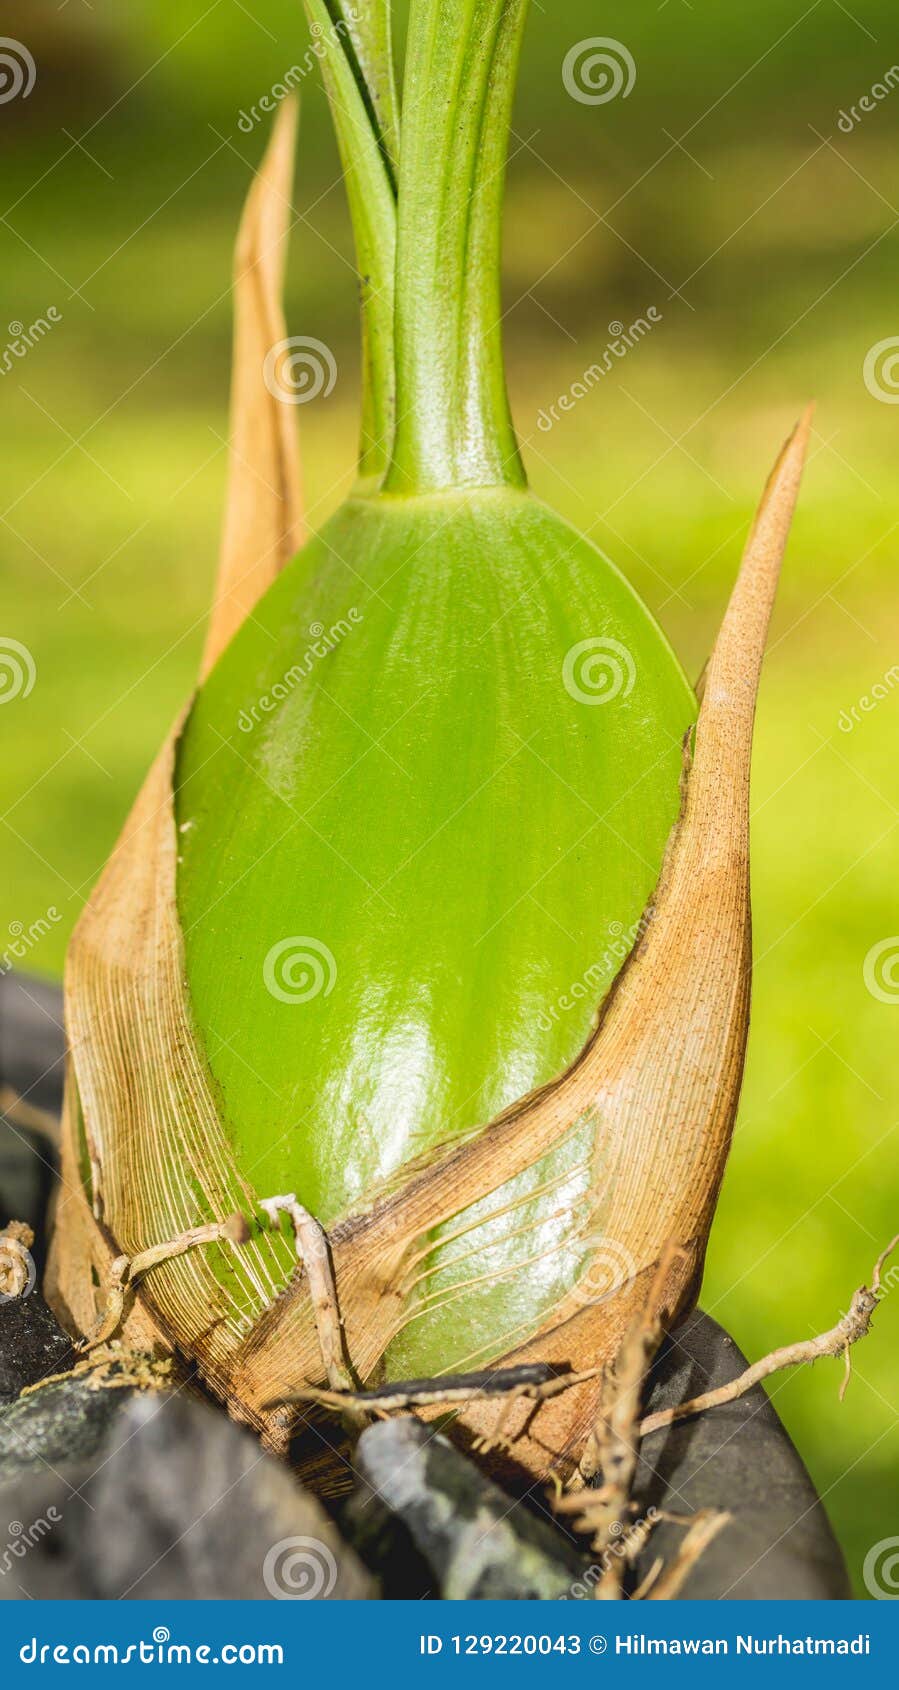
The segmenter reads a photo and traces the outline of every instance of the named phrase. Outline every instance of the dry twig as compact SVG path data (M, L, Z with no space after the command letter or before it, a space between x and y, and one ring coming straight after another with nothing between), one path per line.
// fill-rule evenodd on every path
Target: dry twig
M600 1370L592 1369L585 1373L559 1373L549 1364L529 1364L510 1368L395 1382L367 1391L305 1387L263 1406L268 1410L291 1404L310 1402L341 1414L355 1406L385 1418L392 1413L413 1411L423 1407L455 1406L471 1401L492 1399L545 1401L577 1385L596 1378Z
M737 1400L767 1377L784 1368L813 1362L823 1357L844 1355L846 1368L839 1399L844 1397L851 1373L851 1347L869 1333L872 1318L880 1300L884 1263L899 1244L898 1233L879 1256L873 1271L871 1288L862 1285L853 1295L849 1310L832 1329L814 1338L778 1348L752 1365L734 1380L674 1407L651 1414L642 1421L639 1430L641 1439L659 1429L718 1406Z

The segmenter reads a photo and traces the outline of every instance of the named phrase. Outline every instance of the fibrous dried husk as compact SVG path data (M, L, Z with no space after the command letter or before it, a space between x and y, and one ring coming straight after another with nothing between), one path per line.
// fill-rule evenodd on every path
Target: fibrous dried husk
M750 980L749 777L754 711L764 645L809 434L807 414L781 454L764 495L708 670L693 746L685 747L684 802L640 939L601 1008L589 1044L567 1072L455 1147L408 1171L406 1182L331 1229L328 1242L347 1358L359 1380L372 1379L406 1318L414 1267L429 1233L490 1196L501 1210L506 1186L584 1122L594 1129L593 1176L588 1219L593 1261L542 1331L510 1334L499 1364L541 1361L585 1371L615 1355L626 1326L644 1303L665 1245L675 1242L661 1299L671 1320L688 1304L697 1284L737 1108L748 1028ZM172 796L178 724L162 749L71 944L66 984L71 1060L63 1145L65 1192L53 1253L50 1295L82 1333L93 1327L106 1278L113 1256L132 1255L237 1210L256 1215L270 1193L256 1192L237 1166L193 1024L176 903L177 836ZM271 1406L326 1374L308 1274L281 1233L258 1230L246 1246L221 1241L160 1263L136 1285L125 1336L188 1355L234 1414L272 1432ZM252 427L235 418L223 574L203 671L282 562L298 521L283 407L263 388L260 350L276 325L290 120L282 115L241 231L245 265L238 267L235 404ZM517 1464L537 1475L574 1457L593 1422L598 1386L595 1379L536 1406L523 1402L503 1424ZM461 1411L458 1424L469 1437L489 1435L496 1407L480 1401Z

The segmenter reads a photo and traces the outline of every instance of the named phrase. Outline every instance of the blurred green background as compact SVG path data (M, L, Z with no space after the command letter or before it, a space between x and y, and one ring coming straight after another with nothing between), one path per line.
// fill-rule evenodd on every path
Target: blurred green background
M708 1262L703 1302L752 1356L831 1326L899 1223L899 989L868 990L863 967L872 947L899 934L897 874L899 663L897 381L882 358L864 380L868 349L899 334L899 67L895 0L761 0L742 10L713 1L565 0L564 7L535 7L525 54L510 174L506 239L507 346L514 407L535 488L602 544L629 573L695 674L709 651L755 501L781 440L807 397L818 399L814 453L792 542L765 675L754 772L755 1008L745 1098ZM38 70L31 94L1 102L3 307L0 317L0 635L25 643L37 666L34 690L3 708L0 949L36 923L46 928L21 965L58 977L69 932L165 730L194 681L214 572L225 475L232 236L267 130L240 120L307 50L300 0L129 0L6 0L3 31L29 48ZM336 391L300 411L309 519L318 525L350 483L356 434L355 288L347 214L318 71L305 79L287 305L290 331L326 340L339 361ZM858 1584L872 1546L899 1531L899 1305L888 1298L841 1408L835 1362L773 1381L773 1395L825 1498ZM591 106L569 97L561 73L568 49L599 32L624 44L637 66L631 94ZM548 432L536 420L602 354L614 323L627 325L654 305L662 321ZM4 358L3 343L53 309L58 319L21 359Z

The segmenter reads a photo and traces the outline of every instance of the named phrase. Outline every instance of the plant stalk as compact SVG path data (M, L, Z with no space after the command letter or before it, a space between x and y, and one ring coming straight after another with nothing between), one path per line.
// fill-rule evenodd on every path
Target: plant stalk
M395 162L399 139L399 123L393 70L390 25L390 0L368 0L364 12L343 0L305 0L306 10L321 53L323 72L335 123L353 225L361 292L362 334L362 412L359 469L360 479L379 482L390 462L395 414L394 298L396 239L396 203Z
M501 337L501 218L512 104L528 0L411 0L403 106L403 144L400 164L396 296L397 428L386 489L400 494L464 486L526 485L507 399Z

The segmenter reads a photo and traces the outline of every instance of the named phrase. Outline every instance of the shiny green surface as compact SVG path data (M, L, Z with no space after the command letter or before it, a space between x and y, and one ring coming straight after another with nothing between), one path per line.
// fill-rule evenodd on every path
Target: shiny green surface
M291 564L226 651L195 703L180 752L177 805L182 855L178 889L192 1003L242 1167L263 1193L293 1190L324 1223L366 1206L373 1190L419 1153L484 1121L563 1069L583 1046L601 993L620 967L622 943L646 905L677 808L682 734L692 717L692 696L665 640L622 577L596 550L531 496L498 490L472 495L350 501ZM272 994L264 980L267 956L291 938L294 952L333 956L320 975L294 975L295 1002ZM616 641L609 672L576 671L569 691L562 672L568 652L585 640ZM591 687L618 676L618 694L599 704Z

